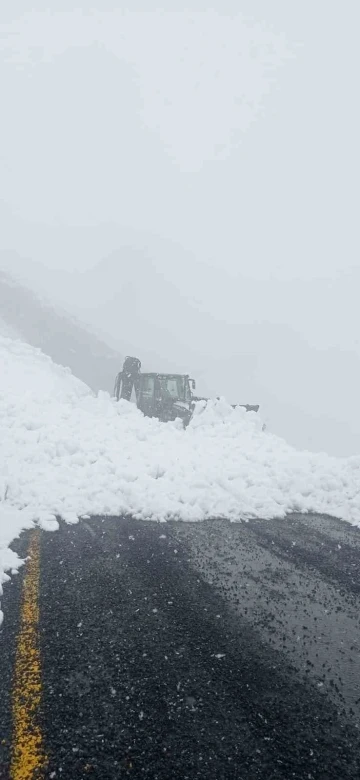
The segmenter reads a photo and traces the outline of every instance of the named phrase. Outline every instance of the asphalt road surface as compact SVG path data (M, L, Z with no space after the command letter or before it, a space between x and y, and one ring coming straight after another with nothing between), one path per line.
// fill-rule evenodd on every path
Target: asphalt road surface
M23 604L29 584L25 568L5 586L3 604L6 617L0 633L0 778L23 780L34 777L68 780L126 778L236 780L343 780L360 777L360 532L349 525L327 517L295 516L286 519L235 524L215 520L199 524L142 522L124 518L96 518L73 525L62 524L58 533L40 533L38 590L39 612ZM32 686L38 697L32 709L31 697L14 704L20 645L26 653L26 622L19 615L24 612L37 621L41 665L34 665L40 681ZM15 739L26 742L31 718L37 718L44 755L38 767L17 768L11 763ZM23 555L27 553L30 534L25 534L13 547ZM34 598L36 579L33 575L29 598Z

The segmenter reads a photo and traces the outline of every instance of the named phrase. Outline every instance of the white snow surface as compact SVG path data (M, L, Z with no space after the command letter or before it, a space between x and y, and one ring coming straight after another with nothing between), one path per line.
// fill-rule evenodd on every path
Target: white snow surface
M37 523L45 530L55 530L58 526L56 515L73 524L81 515L130 514L141 519L200 521L214 516L237 521L258 517L267 518L283 516L292 511L328 513L360 526L360 456L338 459L322 453L298 452L283 440L262 429L261 415L230 407L223 399L205 404L200 402L190 426L184 431L180 421L165 424L142 415L133 404L123 401L117 402L104 392L96 396L68 370L56 365L40 351L22 342L0 337L0 584L9 569L16 569L20 562L8 546L21 530Z

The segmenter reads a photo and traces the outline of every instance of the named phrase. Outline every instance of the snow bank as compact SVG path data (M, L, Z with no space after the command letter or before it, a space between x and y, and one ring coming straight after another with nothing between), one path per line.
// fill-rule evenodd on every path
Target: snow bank
M86 386L37 350L21 342L0 338L0 546L6 547L22 528L39 521L43 527L53 527L55 514L73 523L82 514L131 514L144 519L153 518L164 521L170 517L190 521L202 520L211 517L223 517L236 521L253 517L283 516L290 511L313 511L332 514L360 526L360 457L337 459L326 455L297 451L275 436L263 431L260 416L240 408L232 409L224 400L199 405L191 425L185 432L180 422L164 424L154 419L145 418L133 405L126 402L117 403L104 393L95 398ZM15 555L6 550L1 559L3 569L15 568Z

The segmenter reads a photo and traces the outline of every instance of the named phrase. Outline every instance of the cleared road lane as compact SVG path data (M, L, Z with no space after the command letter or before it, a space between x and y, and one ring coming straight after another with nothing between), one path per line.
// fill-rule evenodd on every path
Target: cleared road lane
M62 524L58 533L40 535L40 556L38 640L41 658L41 694L33 715L41 736L38 777L75 779L80 778L203 778L255 780L356 778L360 777L360 630L359 625L360 533L349 525L327 517L293 516L284 520L232 524L215 520L200 524L142 522L124 518L96 518L71 527ZM1 776L8 779L14 750L14 708L16 700L14 681L24 606L24 572L5 587L2 665L3 730ZM15 546L23 555L30 538L25 535Z

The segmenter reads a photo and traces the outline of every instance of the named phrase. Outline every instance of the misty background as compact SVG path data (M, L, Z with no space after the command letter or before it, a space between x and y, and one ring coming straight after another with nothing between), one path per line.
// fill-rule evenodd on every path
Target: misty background
M22 284L3 284L0 317L9 330L36 341L36 331L45 351L51 333L56 339L56 354L84 378L81 354L102 354L92 367L93 385L112 391L111 377L118 358L129 353L139 356L145 369L187 371L196 378L199 394L225 395L230 402L259 403L268 428L299 447L342 455L360 453L359 368L360 358L358 297L360 288L359 193L359 5L355 0L290 3L286 0L214 0L211 6L196 0L185 10L171 0L162 7L153 2L107 3L77 7L66 0L52 12L35 0L30 13L24 0L16 0L0 13L1 66L0 181L0 267ZM25 286L41 295L38 308ZM47 301L61 314L50 317Z

